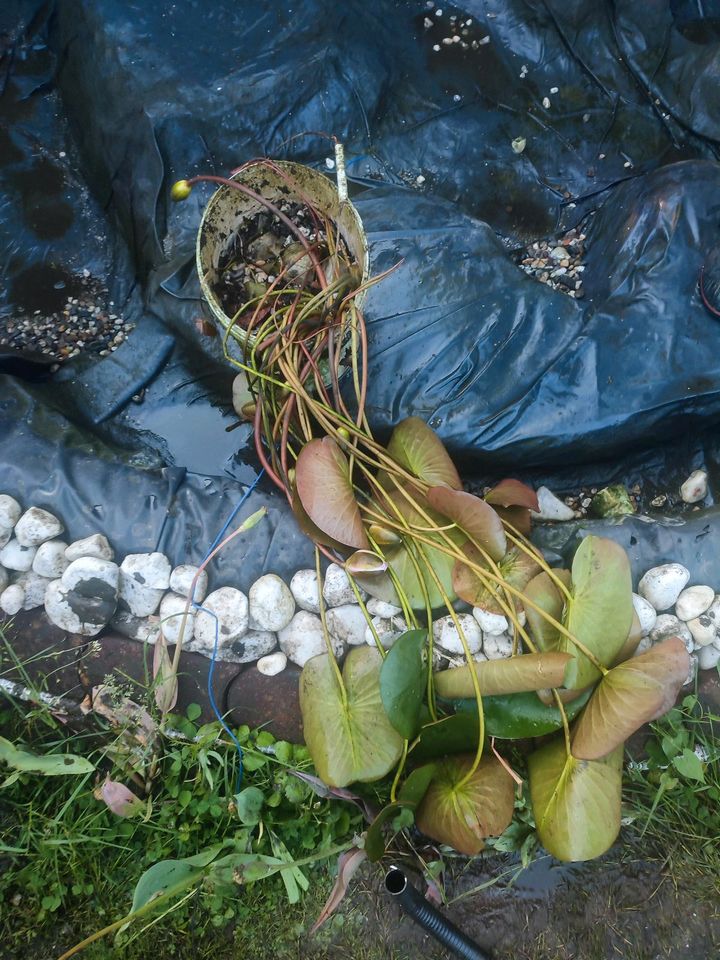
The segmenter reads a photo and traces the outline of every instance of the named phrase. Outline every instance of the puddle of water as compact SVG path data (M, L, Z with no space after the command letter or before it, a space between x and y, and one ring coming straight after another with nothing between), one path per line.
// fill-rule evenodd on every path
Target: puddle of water
M69 297L80 297L83 291L81 280L64 269L51 263L37 263L20 272L13 278L10 289L10 301L19 309L29 313L38 310L46 316L63 309Z
M208 404L186 406L170 406L138 411L137 419L141 428L150 431L163 440L167 456L175 466L185 467L189 472L205 475L228 475L244 483L252 482L256 475L256 468L244 462L245 452L253 453L253 444L250 426L245 424L229 432L225 429L234 422L234 416Z

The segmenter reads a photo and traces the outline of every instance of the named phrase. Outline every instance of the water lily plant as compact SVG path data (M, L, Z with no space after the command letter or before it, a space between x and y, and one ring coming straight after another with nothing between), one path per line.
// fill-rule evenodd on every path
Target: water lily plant
M623 742L635 729L669 709L689 671L689 654L675 637L634 658L641 632L632 605L630 564L624 551L611 540L590 536L581 541L569 570L552 568L529 540L531 511L539 509L535 492L515 479L503 480L481 497L465 491L457 469L436 433L416 416L398 423L386 444L375 436L367 419L367 334L359 301L366 288L332 224L289 179L298 200L309 207L326 241L323 259L301 231L293 230L312 267L312 283L290 285L288 264L266 288L228 319L224 335L226 358L248 376L256 448L269 476L287 499L301 529L314 541L319 580L322 557L343 565L374 640L373 646L354 647L341 664L334 654L320 599L328 652L309 661L302 670L300 695L306 741L320 778L334 789L391 776L390 802L369 827L364 844L369 859L379 859L385 851L383 826L400 811L409 811L422 833L469 856L481 850L487 837L502 834L513 816L514 774L501 752L502 742L542 738L527 758L530 794L540 842L561 860L586 860L607 851L619 832ZM511 657L475 662L460 615L467 606L504 617L513 635ZM432 624L440 617L451 617L464 654L464 664L438 671ZM368 595L400 607L405 627L400 634L381 637L363 599ZM227 346L233 337L246 345L242 361ZM176 199L186 196L196 178L175 188ZM288 180L280 167L267 160L268 167Z

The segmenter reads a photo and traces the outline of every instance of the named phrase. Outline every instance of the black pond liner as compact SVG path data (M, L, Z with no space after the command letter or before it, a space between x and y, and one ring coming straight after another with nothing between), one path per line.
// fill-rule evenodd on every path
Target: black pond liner
M681 473L708 464L712 490L720 473L714 428L720 419L720 325L703 303L697 278L704 263L709 284L720 215L720 96L712 80L720 69L715 3L579 3L471 0L438 16L414 1L308 0L300 16L273 0L243 6L224 0L202 9L137 4L130 19L124 0L14 0L0 7L0 208L5 255L0 262L0 317L46 308L47 295L64 300L70 280L88 270L135 329L115 353L98 361L82 354L53 374L34 356L0 356L0 489L58 512L74 537L101 530L121 553L162 548L174 562L197 560L258 472L249 426L237 424L229 403L233 372L223 359L219 339L202 338L193 321L204 311L193 259L197 227L211 188L198 187L183 205L168 201L171 182L203 172L227 174L244 161L264 154L324 167L330 144L307 131L327 131L344 142L352 197L368 232L372 272L404 264L368 294L369 418L380 439L405 415L424 417L447 444L464 478L484 482L517 473L568 492L606 477L608 482L682 482ZM247 502L248 514L268 504L271 516L215 563L213 584L236 583L271 570L283 576L312 563L312 552L281 498L264 482ZM590 215L582 302L526 277L511 253L537 238L556 237ZM451 14L473 22L458 42L447 45ZM527 140L521 155L509 146L520 135ZM648 548L641 558L650 567L657 558Z
M465 960L490 960L489 954L484 951L445 917L420 894L400 868L391 867L385 878L385 889L395 900L406 914L454 955Z

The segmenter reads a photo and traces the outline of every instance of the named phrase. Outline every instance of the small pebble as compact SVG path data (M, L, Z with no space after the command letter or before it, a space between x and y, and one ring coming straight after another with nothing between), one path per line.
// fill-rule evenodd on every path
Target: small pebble
M452 617L448 615L435 620L433 624L433 635L436 643L445 650L451 653L460 654L464 653L464 648L456 625ZM481 651L483 637L480 627L472 615L466 614L457 614L456 617L465 637L469 651L473 654Z
M657 643L674 636L679 637L685 645L689 653L692 653L694 646L694 641L691 632L684 623L674 616L666 614L662 614L658 616L655 626L649 635L652 642Z
M681 621L688 621L698 617L709 609L714 600L715 594L711 587L702 585L687 587L679 594L675 606L675 614Z
M114 551L104 535L96 533L89 536L72 542L66 549L65 557L69 562L84 557L94 557L100 559L114 561Z
M491 634L484 637L482 650L488 660L508 659L512 654L512 638L506 632L501 634Z
M198 570L197 566L189 564L182 564L173 569L170 576L169 587L175 593L185 597L189 596L193 582ZM198 577L194 592L194 601L201 604L207 595L208 583L208 576L207 571L203 570Z
M40 508L30 507L20 518L14 528L14 533L17 540L24 547L35 547L48 540L52 539L62 533L64 528L61 522L52 514Z
M537 491L538 504L540 509L536 512L532 511L531 514L535 519L546 521L559 522L567 521L573 519L575 515L573 510L562 501L545 486L540 486Z
M295 573L290 582L290 590L298 607L312 613L320 613L318 582L315 570L309 569L301 569Z
M376 616L386 618L391 618L402 614L402 610L400 607L375 598L370 598L367 602L366 607L371 616Z
M367 622L359 604L345 604L328 610L326 614L326 621L328 630L332 637L349 646L355 646L365 643L365 632L367 628Z
M249 622L252 629L276 632L287 626L295 612L295 600L290 590L281 578L274 574L266 574L257 579L250 588L248 596L249 602Z
M718 636L717 625L713 619L703 614L696 618L687 621L686 625L692 635L695 642L695 648L706 646L714 642Z
M35 573L50 579L56 579L61 576L70 563L66 556L67 543L59 540L51 540L43 543L39 546L32 563L32 568Z
M345 570L337 564L330 563L326 572L323 590L323 596L326 603L329 607L333 607L356 602L356 598Z
M701 648L697 654L698 667L702 670L714 669L720 662L720 648L713 645L709 645ZM2 603L2 598L0 598L0 606Z
M0 551L0 562L6 569L21 572L25 572L31 569L37 549L36 547L30 547L21 545L16 538L12 538Z
M327 648L320 617L301 609L293 617L288 625L278 632L278 639L281 650L286 654L289 660L301 667L311 658L327 653ZM344 652L344 647L342 643L331 637L333 651L339 658Z
M660 612L670 609L675 603L690 577L689 571L683 565L675 563L668 563L652 568L646 572L639 582L638 593L652 604L656 611Z
M691 504L697 503L705 499L708 489L708 473L704 470L696 470L688 477L682 485L680 491L682 500L686 503Z
M274 676L280 673L286 668L288 660L287 655L281 651L280 651L261 657L256 664L258 671L262 674L268 676Z
M633 606L641 627L642 636L646 637L654 627L657 620L657 613L655 609L649 601L633 592L632 598Z
M25 596L25 592L21 585L17 584L10 584L0 595L0 609L9 616L15 616L23 607Z
M483 633L488 635L505 633L509 628L509 623L507 619L504 615L486 611L479 607L475 607L471 613L479 625Z

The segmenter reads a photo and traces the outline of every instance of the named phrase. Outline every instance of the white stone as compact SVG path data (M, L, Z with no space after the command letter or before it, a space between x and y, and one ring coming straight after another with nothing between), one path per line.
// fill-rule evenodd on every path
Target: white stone
M634 657L639 656L644 653L651 649L653 644L649 636L643 636L640 641L637 647L632 655Z
M31 570L18 576L15 583L23 588L24 594L23 606L22 609L27 611L43 606L47 587L51 581L51 578L43 576Z
M298 607L303 610L316 614L320 612L319 594L317 578L315 570L309 569L301 569L295 573L290 582L290 590L295 600Z
M365 633L367 626L367 622L361 608L356 604L346 604L329 609L326 614L326 621L329 633L338 640L349 646L355 646L365 643Z
M686 585L690 577L689 571L682 564L670 563L655 567L647 571L640 581L638 588L638 593L652 604L656 611L660 612L670 609L676 602L680 593Z
M249 629L246 633L232 641L219 647L218 659L229 662L248 663L256 661L262 657L272 653L277 648L277 636L273 632ZM208 650L200 650L207 656L212 656L212 649Z
M326 572L323 590L323 596L326 603L329 607L334 607L349 603L356 603L357 599L344 569L336 564L330 563ZM361 597L365 600L365 594L360 590Z
M94 636L102 630L112 615L112 605L102 598L82 597L75 591L64 587L61 580L54 580L48 584L45 595L45 610L48 617L56 626L70 633L86 636Z
M376 617L372 617L372 623L382 646L386 649L391 648L400 635L407 630L407 625L404 619L399 616L391 618ZM365 642L371 646L376 646L375 636L368 624L365 631Z
M199 649L211 656L215 643L217 623L218 652L230 647L233 642L240 639L248 630L248 600L243 592L232 587L221 587L208 595L203 604L204 609L196 612L195 629L195 638L192 649Z
M14 528L15 537L21 545L28 547L37 546L42 543L58 536L63 532L64 528L59 519L49 512L37 507L30 507L20 518Z
M12 530L0 528L0 550L5 547L12 537Z
M84 557L94 557L98 559L111 561L115 559L114 551L106 537L98 532L84 538L74 541L67 546L65 554L67 560L71 562Z
M693 637L696 649L713 643L718 635L718 631L716 622L705 614L703 614L698 617L691 620L687 621L686 625Z
M110 621L110 625L113 629L127 637L147 643L155 644L159 630L159 622L158 617L135 617L129 610L117 608Z
M567 521L573 519L575 515L573 510L562 501L545 486L540 486L537 491L537 495L539 508L538 512L531 511L531 514L535 519L549 521Z
M167 642L174 645L178 643L181 632L183 637L183 647L193 639L195 623L195 612L191 604L185 618L185 612L188 598L169 591L162 598L159 609L159 626Z
M646 637L654 627L657 619L657 613L655 609L649 601L633 592L632 597L633 606L641 627L642 636Z
M157 611L163 596L169 585L171 566L165 554L157 553L133 554L126 556L120 567L119 596L134 617L143 617L152 615Z
M198 572L198 567L190 564L183 564L174 568L171 572L169 584L171 590L175 593L185 597L189 596L193 580ZM198 577L194 593L194 598L195 602L202 603L207 594L208 584L208 575L206 570L203 570Z
M17 539L12 538L0 552L0 563L7 569L21 572L25 572L31 569L37 548L35 547L29 547L21 545Z
M717 666L720 661L720 648L713 645L701 647L697 655L699 669L704 670L711 669ZM0 597L0 605L2 605L2 597Z
M23 607L25 596L25 592L21 585L14 583L4 589L0 597L0 608L9 616L13 616L19 612Z
M653 643L658 643L670 637L675 636L679 637L684 643L689 653L693 651L694 643L692 635L686 624L673 615L662 614L657 617L656 624L649 636Z
M250 626L254 629L275 632L280 630L287 626L295 612L295 600L289 588L281 578L274 574L265 574L256 580L250 588L248 596L249 600L249 616Z
M22 513L22 509L20 504L16 499L9 495L5 494L0 494L0 531L12 531L19 519Z
M685 588L679 595L675 605L675 613L678 618L686 622L699 616L707 611L713 602L715 594L713 588L703 585L699 585Z
M699 658L695 655L690 655L690 664L687 677L682 686L687 686L694 682L699 666Z
M41 576L51 579L56 579L60 577L70 562L66 557L67 544L59 539L43 542L38 548L32 564L32 570Z
M393 604L374 598L370 598L367 602L366 607L371 616L376 616L384 618L391 618L402 614L402 608Z
M171 566L169 560L163 553L157 552L130 554L125 557L120 567L123 574L127 577L131 577L141 584L153 589L167 590L170 585Z
M288 625L278 632L278 637L280 648L292 662L302 667L311 658L327 652L327 648L320 617L301 609L293 617ZM344 651L343 643L331 637L331 644L336 656L341 656Z
M447 615L436 620L433 624L433 637L438 646L451 653L462 654L464 650L457 627L451 616ZM464 634L470 653L474 654L482 649L482 631L473 616L468 614L457 614L457 620Z
M484 634L501 634L505 632L509 629L509 624L507 619L504 615L488 612L476 606L471 613L479 625Z
M511 635L508 633L485 635L483 641L483 651L488 660L505 659L509 658L512 654L512 648L513 644Z
M10 578L8 572L4 567L0 566L0 593L2 593L8 585Z
M288 660L287 655L281 651L276 652L262 657L257 661L256 667L261 674L268 676L274 676L280 673L286 668Z
M86 596L107 596L109 590L117 594L119 582L119 568L114 562L90 557L83 557L71 562L64 571L60 579L65 590L76 590Z
M706 471L702 470L694 470L684 482L680 489L681 498L685 503L692 504L702 501L706 497L708 488L708 475Z

